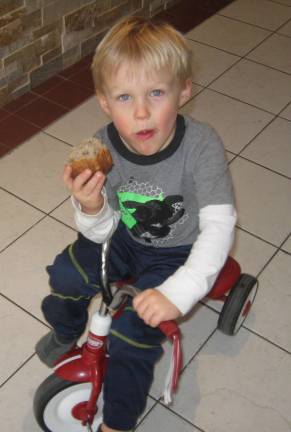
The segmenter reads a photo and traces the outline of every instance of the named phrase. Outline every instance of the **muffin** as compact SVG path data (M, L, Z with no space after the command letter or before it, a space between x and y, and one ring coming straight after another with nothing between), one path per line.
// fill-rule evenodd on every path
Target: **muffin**
M89 138L76 145L69 156L69 163L72 168L72 177L75 178L83 171L87 168L91 170L93 174L97 171L102 171L105 175L109 172L112 167L113 163L112 157L109 151L105 145L101 143L99 139L93 138Z

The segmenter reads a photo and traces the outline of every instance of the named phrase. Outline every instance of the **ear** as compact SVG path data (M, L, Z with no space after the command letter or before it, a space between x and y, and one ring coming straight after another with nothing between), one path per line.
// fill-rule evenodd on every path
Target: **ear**
M104 112L106 114L110 117L110 110L108 104L107 97L103 94L105 93L97 92L96 91L96 96L99 104L101 108Z
M180 92L179 103L179 107L181 107L191 98L192 92L192 82L190 78L189 77L182 85L182 87Z

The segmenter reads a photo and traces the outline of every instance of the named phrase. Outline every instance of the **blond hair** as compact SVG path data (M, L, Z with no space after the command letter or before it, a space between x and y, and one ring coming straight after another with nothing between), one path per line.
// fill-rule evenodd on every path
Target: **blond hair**
M122 64L128 64L129 66L142 67L149 71L158 72L165 68L182 83L191 77L191 52L183 35L168 24L163 22L158 23L144 18L131 16L121 20L108 32L97 47L91 68L96 91L103 92L106 79L116 72Z

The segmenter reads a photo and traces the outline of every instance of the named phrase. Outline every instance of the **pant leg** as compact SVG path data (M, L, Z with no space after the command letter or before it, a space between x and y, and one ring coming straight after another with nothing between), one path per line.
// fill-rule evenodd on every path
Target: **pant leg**
M128 431L132 430L135 426L139 417L145 409L147 397L153 378L154 366L161 356L163 351L161 345L164 336L159 329L154 329L144 324L143 320L138 317L132 307L128 306L117 320L113 320L111 332L109 338L109 362L104 384L104 398L103 421L107 426L117 430Z
M84 332L88 317L87 309L91 300L100 290L100 280L101 244L94 243L79 234L77 241L68 247L56 257L52 265L47 267L51 289L51 294L44 298L42 305L43 312L46 319L54 329L62 341L76 339ZM117 229L112 238L110 251L109 268L109 281L118 280L127 275L126 256L123 238L125 230Z
M77 241L68 247L56 257L52 265L47 267L51 289L51 293L42 301L42 308L45 318L51 325L62 340L76 339L82 334L85 328L88 316L87 309L90 302L91 298L97 294L99 290L99 280L97 268L100 261L100 254L101 246L90 241L79 235Z
M109 427L123 431L128 431L133 429L145 408L148 394L152 383L155 365L161 356L163 351L161 346L164 336L158 328L153 328L145 324L137 315L132 307L128 306L120 317L113 320L109 341L109 362L104 384L104 408L103 413L104 423ZM190 246L173 250L148 251L150 249L140 250L147 255L137 258L139 275L135 285L141 289L152 288L159 285L172 274L178 267L184 263L190 251ZM144 262L143 266L139 263Z

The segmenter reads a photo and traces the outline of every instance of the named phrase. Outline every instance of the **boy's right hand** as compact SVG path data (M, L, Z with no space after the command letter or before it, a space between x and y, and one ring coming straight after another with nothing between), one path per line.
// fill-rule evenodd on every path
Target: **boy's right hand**
M105 181L106 177L101 171L97 171L92 177L92 173L90 169L86 169L74 179L72 178L71 174L72 170L70 165L66 165L64 169L63 180L66 186L75 199L80 203L82 211L87 214L96 214L103 208L104 199L101 191Z

